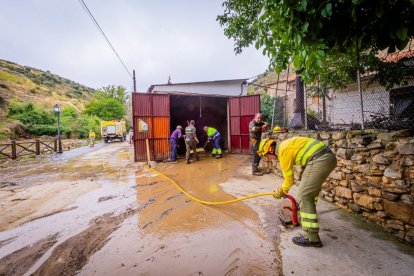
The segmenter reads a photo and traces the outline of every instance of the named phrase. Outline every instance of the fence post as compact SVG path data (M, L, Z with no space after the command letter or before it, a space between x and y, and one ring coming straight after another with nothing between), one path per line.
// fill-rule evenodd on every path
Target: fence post
M13 140L11 142L11 148L12 146L11 150L12 160L16 160L17 159L17 155L16 142L17 141Z
M57 152L57 139L54 139L54 152Z
M36 155L40 155L40 143L39 139L36 139L35 143L36 141L36 147L35 145L36 151Z

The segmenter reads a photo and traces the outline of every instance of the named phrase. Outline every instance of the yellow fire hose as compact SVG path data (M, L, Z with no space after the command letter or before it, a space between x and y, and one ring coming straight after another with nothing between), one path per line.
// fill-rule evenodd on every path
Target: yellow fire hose
M272 192L260 193L248 196L235 199L226 201L217 202L213 202L201 200L194 197L185 191L180 185L170 178L162 173L150 167L146 164L144 166L150 171L156 173L162 177L166 179L176 186L179 190L192 200L199 203L207 205L221 205L233 203L252 198L256 197L265 196L273 196L274 192Z

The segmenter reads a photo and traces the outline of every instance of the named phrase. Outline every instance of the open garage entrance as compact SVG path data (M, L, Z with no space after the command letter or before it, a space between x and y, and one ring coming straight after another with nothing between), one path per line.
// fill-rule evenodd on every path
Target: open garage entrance
M134 153L136 161L145 161L149 159L158 161L166 159L170 157L170 150L169 139L172 131L180 124L184 129L188 124L187 121L193 120L196 122L197 134L200 141L197 147L203 147L207 138L203 130L204 125L216 128L221 134L223 138L222 145L223 151L228 149L232 153L237 153L250 154L249 135L248 124L253 118L255 113L259 112L260 108L260 95L240 96L231 97L224 95L199 95L189 94L185 95L174 93L132 93L132 104L134 139ZM180 140L179 154L183 154L185 150L185 144L183 140Z
M181 125L184 130L190 120L194 120L196 122L197 136L200 142L196 147L204 147L207 137L203 130L204 126L214 127L219 131L223 138L222 149L224 150L228 149L228 124L227 111L228 97L210 96L196 96L170 95L170 128L172 132L175 129L177 125ZM184 139L181 139L180 142L178 152L181 155L185 153L185 146Z

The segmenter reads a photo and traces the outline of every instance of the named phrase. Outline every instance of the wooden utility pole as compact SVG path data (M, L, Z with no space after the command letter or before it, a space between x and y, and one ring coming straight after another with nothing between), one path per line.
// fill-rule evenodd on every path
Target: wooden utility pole
M136 83L135 70L133 70L133 92L136 93Z

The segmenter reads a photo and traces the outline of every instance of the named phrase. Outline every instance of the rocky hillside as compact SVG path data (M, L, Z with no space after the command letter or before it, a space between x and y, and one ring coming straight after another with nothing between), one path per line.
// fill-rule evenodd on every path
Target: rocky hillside
M48 71L44 71L0 59L0 138L7 135L17 122L7 119L7 106L11 101L24 102L31 102L50 110L54 104L58 104L62 106L72 106L78 111L82 110L85 102L91 98L92 94L95 90L70 80L63 78Z

